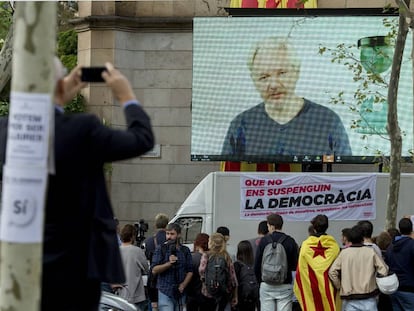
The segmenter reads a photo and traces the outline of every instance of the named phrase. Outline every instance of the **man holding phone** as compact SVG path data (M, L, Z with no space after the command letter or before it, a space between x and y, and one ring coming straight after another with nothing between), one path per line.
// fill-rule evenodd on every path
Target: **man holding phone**
M117 238L116 224L105 184L103 169L104 163L136 157L148 151L153 147L154 139L149 118L138 101L127 78L110 63L105 64L106 70L100 75L124 110L127 126L127 130L115 130L103 125L95 115L83 113L67 115L63 113L63 105L69 101L87 84L81 81L81 66L77 66L65 77L65 69L56 57L55 62L55 86L54 101L56 105L55 116L54 150L55 160L55 174L49 176L46 203L44 235L41 310L46 311L52 310L69 311L77 310L98 311L102 282L123 284L125 279ZM4 163L8 122L7 118L0 118L0 162ZM71 292L75 293L74 298L69 298Z
M81 77L81 81L88 82L105 82L105 81L102 76L102 74L105 70L106 72L106 67L82 67Z

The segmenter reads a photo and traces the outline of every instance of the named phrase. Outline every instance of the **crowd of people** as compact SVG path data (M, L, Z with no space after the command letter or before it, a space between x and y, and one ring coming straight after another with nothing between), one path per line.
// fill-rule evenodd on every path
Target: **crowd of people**
M412 237L413 225L410 218L404 217L399 222L399 228L390 229L373 236L373 224L367 220L358 221L352 228L343 228L341 245L328 233L329 221L326 215L318 215L311 220L308 237L299 245L294 238L283 232L283 217L277 214L271 214L258 224L257 238L239 241L236 254L229 254L225 249L231 233L228 227L218 227L214 234L199 233L194 242L192 251L180 242L181 228L177 223L168 223L168 215L158 214L155 220L157 230L153 237L146 238L145 251L134 245L134 226L126 224L120 232L122 243L120 247L127 281L121 286L120 295L138 306L140 310L179 311L183 310L192 311L282 311L309 310L313 311L390 310L414 310L414 241ZM386 276L394 272L400 282L397 291L391 294L385 294L380 291L376 281L378 276ZM142 281L142 275L150 273L146 287Z

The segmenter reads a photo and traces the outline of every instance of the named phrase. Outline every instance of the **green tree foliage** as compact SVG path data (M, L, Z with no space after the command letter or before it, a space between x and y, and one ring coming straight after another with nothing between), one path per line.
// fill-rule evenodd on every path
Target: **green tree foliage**
M8 115L9 111L9 104L8 102L0 101L0 116L3 116Z
M57 22L58 26L57 41L57 55L60 59L65 67L70 71L77 65L77 34L73 29L69 22L72 19L76 17L77 11L77 5L76 1L61 1L58 3ZM0 1L0 48L1 48L6 37L9 29L12 26L14 9L8 1ZM80 112L85 111L85 103L83 96L79 95L65 106L65 111L69 113ZM7 115L9 110L9 104L10 82L9 85L3 89L0 95L0 115Z
M353 95L355 100L353 103L347 103L344 98L344 92L340 92L334 96L330 98L330 103L335 104L346 105L354 113L355 119L352 120L351 129L358 131L364 126L369 127L371 133L375 133L375 138L379 138L389 140L388 136L374 127L363 117L374 112L368 108L364 107L364 103L371 100L373 105L381 103L387 106L386 102L388 91L390 74L385 75L369 70L364 70L363 62L359 58L359 50L356 44L347 45L342 42L333 48L320 46L318 54L323 55L326 53L330 54L332 63L340 64L346 67L353 75L353 81L359 84ZM386 38L393 48L397 36L398 28L398 20L394 19L384 18L382 22L388 31ZM381 55L379 51L379 57L387 58L391 63L393 55ZM360 138L367 141L373 135L365 134ZM375 150L377 156L383 158L382 150Z
M66 68L69 70L73 69L76 65L77 61L77 34L70 25L69 21L75 17L77 13L77 5L75 1L60 1L58 5L58 26L59 28L57 36L57 54Z
M3 44L8 32L9 28L10 27L12 23L13 13L13 9L8 1L0 1L0 49L2 48Z
M77 61L77 33L73 30L62 31L62 32L58 33L57 44L57 54L66 68L69 70L73 69L76 65Z

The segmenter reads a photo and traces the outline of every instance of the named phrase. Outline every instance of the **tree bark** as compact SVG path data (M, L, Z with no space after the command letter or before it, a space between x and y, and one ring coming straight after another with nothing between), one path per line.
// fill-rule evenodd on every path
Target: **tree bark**
M26 189L20 188L25 178L18 179L20 182L11 183L12 178L3 179L3 185L1 218L0 287L0 310L15 310L36 311L40 310L42 259L43 213L46 192L47 176L47 153L38 164L16 165L16 159L7 156L5 168L20 170L20 176L26 177L35 171L40 172L43 177L42 192L36 196L38 204L24 205L24 211L16 212L16 201L10 199L12 195L24 197L31 190L36 189L30 183L26 184ZM42 111L41 115L49 124L53 124L49 117L53 111L52 102L54 87L54 61L56 37L56 2L52 1L43 2L31 2L17 2L14 17L15 37L14 35L12 69L13 75L11 84L12 94L23 94L28 100L18 102L24 108L29 107L36 111L35 105L40 107L39 98L43 98L42 107L49 107L48 112ZM36 235L35 239L29 234L26 240L22 239L24 229L27 235L29 225L25 224L26 230L17 224L5 220L8 219L16 219L26 212L26 208L31 208L32 214L38 217L35 226L28 222ZM46 132L44 148L48 150L50 133ZM11 110L9 119L9 134L11 130L10 125L15 119ZM10 191L9 183L15 187L14 192ZM22 234L11 235L11 230ZM11 107L19 101L13 102L12 96ZM51 125L49 131L53 130ZM5 201L6 195L9 199Z
M396 220L399 195L401 168L401 160L402 140L401 133L398 121L397 102L398 89L401 65L402 61L404 48L408 31L408 25L406 19L407 13L407 8L409 8L410 0L398 0L400 10L399 19L399 25L395 48L387 100L388 100L388 116L387 129L389 134L391 147L390 162L390 175L389 190L387 202L386 222L385 229L396 227Z

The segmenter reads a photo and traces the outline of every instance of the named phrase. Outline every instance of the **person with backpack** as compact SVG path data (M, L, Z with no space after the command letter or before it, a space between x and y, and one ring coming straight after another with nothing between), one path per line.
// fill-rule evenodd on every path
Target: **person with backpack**
M193 246L192 260L193 264L193 275L189 284L187 287L187 303L186 305L187 311L211 311L214 307L214 302L209 303L210 299L204 296L201 292L202 286L202 282L200 278L199 272L199 268L202 255L209 250L208 247L209 235L205 233L199 233L196 237Z
M224 236L220 233L213 233L209 239L209 251L204 253L203 254L200 262L199 271L200 277L202 281L202 294L209 299L207 299L207 304L212 305L207 310L212 311L214 310L221 311L225 310L227 304L230 302L232 308L238 304L238 293L237 291L238 283L233 263L230 256L226 250L226 242Z
M298 246L295 240L281 231L283 226L283 217L277 214L269 214L267 220L269 234L263 237L260 242L257 249L255 261L255 273L257 278L260 283L260 288L259 293L260 299L261 311L273 311L276 309L279 311L291 311L293 294L292 287L292 272L296 270L298 255Z
M254 263L253 250L251 244L248 240L243 240L238 243L237 250L237 260L234 264L234 266L238 282L238 303L235 310L240 311L255 311L259 300L259 285L256 276L254 272Z
M158 311L183 311L186 303L186 292L185 290L189 283L193 274L192 269L192 259L190 249L179 242L181 234L181 226L177 223L169 223L166 229L166 233L167 241L162 245L157 246L153 258L151 268L153 274L157 275L158 303Z
M311 222L314 228L314 233L307 238L301 245L294 286L294 292L302 310L313 311L332 311L341 310L340 305L341 302L333 285L328 275L329 269L331 265L337 257L340 251L339 246L334 237L326 233L329 225L328 216L320 214L313 218Z

